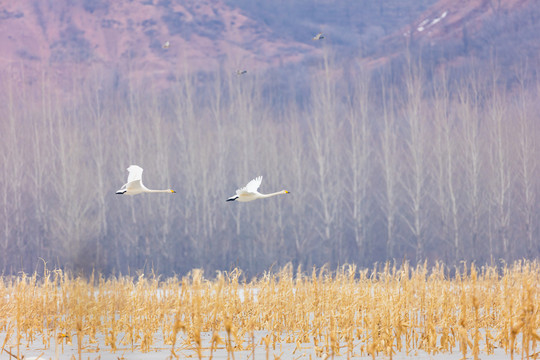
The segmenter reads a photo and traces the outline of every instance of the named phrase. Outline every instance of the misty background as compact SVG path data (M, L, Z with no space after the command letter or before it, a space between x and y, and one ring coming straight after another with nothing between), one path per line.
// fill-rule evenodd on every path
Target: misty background
M150 268L159 274L184 274L196 267L211 273L237 267L252 275L289 263L304 267L353 263L369 267L388 260L456 264L464 260L478 264L538 258L540 254L539 227L540 98L538 20L540 10L536 4L489 2L480 26L456 22L462 27L442 29L440 37L421 40L417 25L431 6L441 20L446 1L382 1L346 3L331 1L219 2L276 32L261 36L272 45L275 37L297 49L302 56L264 64L255 44L245 46L250 61L240 62L238 53L221 53L218 65L201 68L185 59L157 77L142 55L120 56L114 66L94 55L90 40L84 41L84 29L59 33L59 40L50 44L48 58L21 53L0 75L0 267L3 274L30 271L44 264L85 272L124 273ZM171 37L200 32L211 38L224 29L217 21L195 22L192 29L173 8L182 1L162 1L152 5L168 13L160 17ZM291 194L249 203L226 203L226 198L259 174L263 176L261 193L288 189ZM142 167L145 186L156 189L173 188L177 194L114 195L127 180L127 167L133 163ZM109 1L81 2L63 6L64 11L99 17L112 11ZM151 55L172 61L158 41L164 36L149 32ZM21 21L29 12L4 8L1 22ZM38 6L48 6L27 0L30 11L47 13ZM251 64L246 75L235 75L243 63ZM322 30L326 38L316 43L310 38ZM54 24L42 21L49 35ZM132 2L132 6L151 6L146 2Z

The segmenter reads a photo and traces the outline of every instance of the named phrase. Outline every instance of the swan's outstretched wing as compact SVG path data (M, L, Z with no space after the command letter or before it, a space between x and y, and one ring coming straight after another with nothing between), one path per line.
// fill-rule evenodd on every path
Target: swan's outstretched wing
M245 187L241 188L236 191L237 195L249 193L255 193L261 184L262 180L262 176L258 176L258 177L250 181Z
M132 165L128 167L127 170L129 173L127 182L129 187L129 183L133 182L138 180L139 181L142 179L142 175L143 169L140 167L136 165Z
M132 165L127 168L127 171L129 171L127 183L123 185L121 189L117 191L116 190L116 194L120 194L133 195L139 194L148 190L144 186L142 183L142 175L143 169L136 165Z

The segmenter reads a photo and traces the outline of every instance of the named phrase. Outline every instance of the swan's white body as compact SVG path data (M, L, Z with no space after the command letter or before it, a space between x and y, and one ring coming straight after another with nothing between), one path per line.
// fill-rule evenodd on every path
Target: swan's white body
M262 175L250 181L245 187L236 190L236 195L235 195L227 199L227 201L232 201L247 202L252 201L258 199L271 197L277 195L290 193L286 189L278 192L267 194L262 194L258 192L258 189L261 184L262 180Z
M170 189L164 190L155 190L149 189L144 186L142 182L142 175L143 169L136 165L132 165L127 168L127 171L129 171L127 183L123 185L121 189L116 192L116 194L135 195L143 193L175 193L175 191Z

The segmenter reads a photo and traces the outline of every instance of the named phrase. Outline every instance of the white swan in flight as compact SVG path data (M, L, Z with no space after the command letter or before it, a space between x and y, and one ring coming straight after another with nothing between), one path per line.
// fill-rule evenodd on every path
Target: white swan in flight
M257 190L261 184L262 180L262 175L250 181L245 187L236 190L236 195L230 197L225 201L234 201L236 200L240 202L246 202L258 199L271 197L272 196L289 193L289 191L285 190L273 193L267 194L260 194Z
M115 192L116 194L135 195L140 194L145 192L150 193L175 193L175 191L170 189L164 190L155 190L149 189L144 186L142 182L142 175L143 169L136 165L132 165L127 168L127 170L129 173L127 183L123 185L121 189Z
M315 40L321 40L325 38L322 32L320 32L311 39Z

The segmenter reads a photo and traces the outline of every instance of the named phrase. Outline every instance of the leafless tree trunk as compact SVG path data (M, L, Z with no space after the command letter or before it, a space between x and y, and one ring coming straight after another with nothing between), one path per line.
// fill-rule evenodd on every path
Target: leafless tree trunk
M382 120L383 126L380 137L380 163L382 175L384 183L384 191L380 201L382 210L385 216L386 228L386 258L391 259L396 258L396 219L398 212L398 162L397 135L397 126L395 121L394 102L393 90L387 91L384 80L381 81L382 95Z
M300 112L296 109L295 105L292 105L286 117L287 122L290 123L289 134L289 144L286 148L289 158L285 163L290 174L291 197L295 198L290 205L290 212L291 216L289 220L290 232L294 245L294 256L296 259L297 265L301 265L306 268L311 265L310 260L318 249L315 241L316 233L314 227L315 217L310 207L306 206L311 199L312 195L310 189L309 180L306 176L311 166L309 152L305 145L303 134L301 121L302 117ZM305 217L304 221L295 221L294 219Z
M309 138L309 146L312 152L313 160L312 187L313 201L311 208L319 222L315 223L315 228L325 247L330 249L331 259L334 261L338 259L341 248L339 235L336 231L335 223L338 218L338 204L342 201L341 184L339 180L339 174L340 170L337 152L342 124L336 105L336 90L328 57L325 53L321 77L314 79L311 98L308 124Z
M51 170L54 177L51 181L52 191L50 200L56 204L50 212L52 240L57 242L57 255L68 264L76 268L83 268L87 269L93 266L88 253L88 241L92 239L97 229L96 222L96 210L93 199L94 192L86 189L94 189L92 171L83 165L89 163L87 147L81 132L85 129L78 129L73 125L80 115L77 110L77 105L71 104L71 109L61 114L56 118L55 131L55 145L54 152L57 158L57 162Z
M425 115L425 110L422 105L423 80L419 70L416 65L409 63L405 80L406 95L403 116L408 128L407 129L408 133L405 142L405 153L407 157L406 170L406 174L403 179L403 188L406 194L407 201L408 213L404 215L404 219L410 230L413 235L417 261L421 261L425 255L426 239L425 232L427 224L427 214L429 210L427 209L428 177L428 158L426 150L427 133Z
M458 190L457 186L460 172L457 163L462 155L457 151L461 143L461 138L460 129L457 125L450 108L451 102L446 75L442 74L439 82L435 84L435 90L433 102L433 121L435 125L435 134L434 155L436 159L436 171L434 171L434 177L437 183L438 194L437 198L440 211L441 225L441 230L440 237L443 243L448 242L453 250L453 261L456 262L463 258L463 245L459 230L458 207Z
M513 250L510 246L509 241L510 207L510 188L511 184L509 160L509 145L507 137L509 129L505 126L506 112L505 103L506 99L504 91L496 86L496 79L494 77L487 112L487 116L491 133L490 146L491 144L490 160L493 173L490 184L491 199L493 206L494 223L499 244L497 254L506 259L511 259Z
M104 265L102 241L108 232L108 222L106 197L111 195L114 189L106 185L105 175L108 171L107 150L107 145L114 141L107 136L109 131L113 131L114 127L110 119L110 112L106 112L111 108L111 104L106 101L107 93L110 93L111 89L107 87L105 80L100 77L99 71L94 70L91 78L89 78L90 83L84 91L88 116L94 125L93 131L89 132L90 147L93 151L91 153L92 166L96 171L92 171L95 187L100 190L95 192L97 203L99 226L95 235L95 257L94 262L99 268Z
M482 219L484 211L482 206L483 188L481 175L484 168L483 165L484 161L481 150L484 145L481 134L483 130L480 107L480 97L478 79L472 78L461 86L457 96L457 114L463 133L463 180L464 184L463 186L464 210L469 223L471 247L471 258L476 259L482 250L481 245L482 238L485 233L482 233ZM462 232L462 238L469 235ZM492 248L489 246L489 252L492 256Z
M520 197L518 197L520 200L516 206L521 214L523 219L523 228L526 241L527 254L522 255L533 257L540 253L540 246L535 244L534 227L537 222L537 215L535 207L537 200L538 179L540 178L538 171L538 140L540 133L538 117L531 110L531 105L538 102L538 93L532 100L526 85L525 74L519 74L520 86L516 101L517 99L518 139L518 171L516 172ZM536 84L540 85L540 81Z
M354 231L354 237L357 248L358 254L365 254L366 249L370 194L369 189L369 182L371 169L372 139L372 134L369 123L369 92L370 84L369 75L362 70L354 79L353 88L353 95L349 97L347 107L347 112L346 116L349 134L349 145L345 153L345 158L349 159L350 169L350 183L344 187L350 192L347 197L345 204L349 207L351 223Z
M7 264L15 265L17 271L20 271L24 255L28 254L27 258L35 258L31 252L32 248L25 245L29 240L24 232L26 219L22 196L25 192L24 183L25 179L24 142L28 140L24 136L26 132L25 126L28 118L26 112L28 108L17 111L18 105L23 100L28 100L24 87L21 94L17 94L10 79L8 80L6 106L5 113L7 118L2 129L3 138L2 155L2 187L4 240L2 238L3 262L3 270L7 270ZM21 99L16 99L17 95L21 96Z

